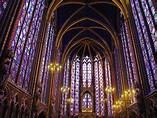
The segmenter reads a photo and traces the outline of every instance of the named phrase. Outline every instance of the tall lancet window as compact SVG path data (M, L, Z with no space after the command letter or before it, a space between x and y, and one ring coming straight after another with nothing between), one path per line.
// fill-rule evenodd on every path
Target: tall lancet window
M145 15L146 19L149 29L150 35L151 33L151 38L152 38L155 50L157 53L157 39L155 39L155 21L154 23L155 19L154 17L155 15L155 7L153 5L152 0L144 1L146 0L140 0L141 2L142 8L144 12L144 17Z
M120 63L119 58L118 49L115 48L114 53L114 57L115 61L114 59L115 63L116 77L117 86L118 90L117 89L118 93L118 97L120 98L122 94L122 85L121 78L121 74L119 73L121 73L120 69L121 71L120 66L120 65L119 61Z
M40 71L39 81L42 85L42 102L46 103L46 98L47 88L49 77L49 70L48 66L50 63L51 59L51 55L53 43L54 33L54 22L50 22L52 23L49 23L47 32L46 37L46 39L45 44L43 50L44 48L43 52Z
M82 70L83 72L82 71L83 76L82 74L83 87L91 87L92 79L91 71L92 73L91 69L92 71L91 67L92 68L91 64L91 60L90 57L87 56L83 58Z
M56 70L54 84L54 95L55 99L57 96L58 88L58 84L59 74L58 70ZM58 48L57 53L57 57L56 64L59 64L61 59L61 52L60 48Z
M5 10L9 1L10 0L0 0L0 21L3 16Z
M70 104L70 113L71 115L75 115L79 113L79 90L80 76L80 60L78 56L77 55L73 61L71 73L71 87L70 98L75 100L74 101L74 102Z
M126 71L127 75L128 87L129 90L134 90L134 83L137 82L137 75L135 60L133 52L133 48L132 46L131 39L128 26L127 22L124 22L121 27L121 37L123 48L124 56ZM133 95L131 98L131 102L135 102L135 98Z
M70 65L69 58L68 58L66 63L64 67L64 76L63 81L62 96L62 113L63 115L67 115L67 103L69 91L69 79Z
M104 87L103 74L102 63L99 59L97 55L94 60L94 72L95 86L95 108L97 115L101 115L104 116L104 101L103 103L104 97Z
M153 53L153 49L157 50L154 48L157 47L156 44L157 42L154 37L155 30L153 18L152 18L151 14L154 14L155 11L151 1L152 0L146 1L140 0L142 1L134 0L130 0L132 11L134 19L138 34L138 38L140 43L140 45L142 52L143 57L146 71L149 85L150 87L150 91L153 91L157 86L157 65L155 63L155 59ZM149 27L149 31L147 27L147 25ZM151 45L153 42L154 46ZM144 11L144 15L143 13L142 11ZM142 4L142 8L141 6ZM148 9L149 8L151 9Z
M107 59L105 59L105 76L106 84L106 88L112 88L111 77L111 72L110 65ZM113 115L113 106L112 108L113 104L113 97L112 92L108 92L107 95L107 101L108 115L111 116Z
M16 83L21 87L25 89L26 90L28 90L28 86L29 86L31 70L33 62L36 44L38 38L42 17L45 1L43 0L37 0L29 1L31 0L26 0L24 4L18 24L13 38L11 43L11 47L14 53L14 58L11 65L11 80Z

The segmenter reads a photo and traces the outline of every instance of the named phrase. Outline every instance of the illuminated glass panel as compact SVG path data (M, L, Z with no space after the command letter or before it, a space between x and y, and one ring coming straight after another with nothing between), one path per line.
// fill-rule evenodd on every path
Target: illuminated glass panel
M73 62L71 74L71 87L70 98L74 99L74 102L70 104L70 113L71 115L75 115L79 113L79 84L80 80L79 82L80 78L80 61L78 56L76 56Z
M38 37L38 35L42 18L43 11L45 2L43 1L37 1L33 0L33 1L26 0L23 7L16 31L15 32L14 38L12 39L12 43L11 47L14 52L14 58L12 62L11 69L11 80L16 83L20 86L26 90L28 90L28 86L30 77L31 69L33 61L35 50L36 44Z
M156 75L157 77L156 70L157 72L156 67L156 66L154 57L150 43L150 40L148 36L148 32L147 32L144 20L139 4L139 2L137 1L130 0L131 2L132 12L135 20L135 24L137 28L138 36L139 42L140 40L140 45L141 47L144 60L146 70L147 74L148 81L149 83L150 89L152 92L155 88L155 84L153 83L156 83L157 85L157 80Z
M92 108L92 98L90 94L89 93L85 93L82 98L82 108Z
M127 23L125 22L126 23L122 24L121 31L121 35L122 33L121 37L123 48L124 56L125 64L126 68L127 76L128 85L130 90L134 90L134 82L137 82L137 73L135 65L135 61L132 49L131 40L129 33L129 31ZM131 102L135 102L135 98L133 95L131 98Z
M151 34L151 38L152 38L154 44L154 48L156 48L155 50L157 51L157 40L155 40L155 25L153 21L153 17L151 15L151 11L154 16L155 14L155 9L153 5L151 0L149 0L148 4L149 3L148 5L146 0L140 0L142 4L142 9L143 7L144 14L146 18L147 23ZM149 4L150 6L150 11L149 8Z
M74 87L75 87L75 73L76 73L76 70L75 70L75 62L74 61L72 66L72 73L71 73L71 92L70 92L70 98L74 99L74 96L75 96L75 88ZM74 103L72 103L70 104L70 113L72 115L74 114ZM75 61L75 60L74 60Z
M88 80L88 87L91 87L92 81L92 72L91 61L92 60L88 59L87 66L88 70L87 68L87 72L88 76L87 74L88 78L87 77Z
M120 69L120 65L119 61L120 63L119 58L118 51L116 48L114 51L114 57L115 61L114 59L115 63L116 73L117 84L118 90L119 99L121 97L122 91L122 85L121 80Z
M83 72L82 79L83 83L83 87L86 87L87 74L86 73L87 69L86 71L87 67L86 66L86 59L83 59L82 72L83 70L82 74Z
M95 86L95 106L97 115L101 114L100 113L100 98L99 87L99 83L98 70L98 60L99 59L95 58L94 63L94 72Z
M112 87L111 78L111 72L109 62L108 63L107 59L105 59L105 74L106 84L106 88L108 88ZM113 98L112 91L111 93L107 93L107 105L108 111L108 115L111 116L113 115L113 107L112 109L113 103Z
M57 70L56 73L54 84L54 96L56 99L57 96L57 94L58 90L57 92L58 88L58 84L59 74ZM61 53L60 48L58 49L57 60L58 65L60 63Z
M10 0L0 0L0 21L3 16L5 10L9 1Z
M104 96L104 88L103 73L102 64L97 55L94 60L94 72L95 86L95 108L97 115L101 115L104 116L104 104L103 100L105 99Z
M63 87L67 89L66 90L67 92L62 92L62 113L60 114L67 115L67 105L68 93L70 91L67 91L69 86L69 73L70 69L69 66L70 68L69 58L68 58L66 63L64 67L64 76L63 83Z
M39 82L42 83L42 102L46 103L46 95L48 82L49 76L49 70L48 65L50 64L51 58L51 52L53 43L54 31L54 24L52 21L48 26L48 28L46 36L46 40L45 42L43 54L41 64L40 74L39 78Z
M82 71L83 71L82 73L83 75L82 74L83 87L91 87L92 80L91 69L92 68L91 65L91 61L90 57L86 56L86 58L85 56L83 60Z

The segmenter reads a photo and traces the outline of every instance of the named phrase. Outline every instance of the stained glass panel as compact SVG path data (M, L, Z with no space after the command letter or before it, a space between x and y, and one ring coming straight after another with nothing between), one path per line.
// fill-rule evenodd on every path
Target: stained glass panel
M74 99L74 103L71 103L70 106L70 113L71 115L75 115L79 113L79 94L80 96L79 91L80 77L80 61L78 56L76 56L73 62L72 68L72 72L71 76L72 74L71 79L71 89L70 98Z
M139 4L139 2L137 1L130 0L131 2L132 12L135 20L135 24L137 28L138 36L140 38L138 38L140 42L140 44L142 51L143 56L146 70L147 74L148 81L149 83L150 89L152 92L155 88L155 84L153 83L157 83L156 76L157 76L156 72L156 68L154 56L152 52L152 49L150 44L150 40L148 36L148 31L147 33L146 27L144 21L144 20Z
M106 88L112 88L111 77L111 72L109 62L107 60L106 58L104 63L105 65L105 74L106 84ZM108 115L111 116L113 115L113 106L112 108L113 104L113 98L112 91L110 94L108 91L107 96L107 101Z
M42 60L39 78L39 82L42 83L42 99L41 99L43 103L46 103L46 97L47 89L49 74L49 70L48 65L50 64L51 58L51 52L53 44L53 40L54 34L53 35L54 30L53 32L54 28L54 24L52 21L48 26L46 37L44 48L45 50L43 52Z
M103 102L105 98L104 97L104 88L103 73L102 64L97 55L94 60L94 72L95 86L95 102L96 100L95 105L95 107L97 115L101 115L104 116L104 102Z
M157 50L157 40L155 38L155 26L154 21L153 23L155 13L155 9L152 3L152 0L149 0L148 2L144 0L140 0L142 4L142 9L143 7L144 14L146 18L147 23L151 34L151 38L152 38L155 50L156 52ZM152 12L153 16L151 14ZM150 11L149 9L150 6Z
M82 67L82 72L83 70L82 75L83 79L82 77L83 84L83 87L91 87L92 79L91 70L92 66L91 65L91 61L90 57L87 56L83 58L83 60L82 64L83 62Z
M121 35L122 33L121 37L123 48L124 55L125 65L127 74L127 78L128 86L130 87L127 87L131 90L134 90L134 82L137 82L137 76L135 64L133 52L132 50L131 39L129 35L129 30L127 26L127 25L126 21L123 25L122 23L121 31ZM133 95L130 100L131 100L131 103L135 102L135 98Z
M115 58L114 62L115 61L116 75L117 82L118 94L119 99L120 98L122 93L122 85L121 81L120 68L120 62L119 64L120 61L119 60L118 49L115 48L114 53L114 60Z
M36 44L38 37L39 30L40 28L43 11L45 2L43 1L37 1L33 0L33 1L26 0L23 7L20 17L19 22L18 20L18 25L13 38L11 47L14 52L14 56L15 55L11 65L11 79L12 81L17 83L18 85L26 90L28 90L30 75L33 61L35 50Z
M68 86L69 88L69 70L70 72L69 67L70 67L69 58L68 58L66 63L64 67L64 73L63 86L66 90L67 91L68 89L68 92L62 92L62 107L61 114L66 115L67 115L67 103L69 91Z
M90 94L89 93L85 93L82 98L82 108L92 108L92 98Z

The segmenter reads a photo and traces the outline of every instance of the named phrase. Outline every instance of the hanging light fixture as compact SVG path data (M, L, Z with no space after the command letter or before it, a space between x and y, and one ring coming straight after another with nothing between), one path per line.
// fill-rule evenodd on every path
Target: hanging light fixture
M50 63L48 66L48 67L52 72L56 71L60 71L62 68L62 66L60 64L56 63Z
M108 88L105 88L105 90L107 93L111 93L114 92L115 88L110 87L106 87Z

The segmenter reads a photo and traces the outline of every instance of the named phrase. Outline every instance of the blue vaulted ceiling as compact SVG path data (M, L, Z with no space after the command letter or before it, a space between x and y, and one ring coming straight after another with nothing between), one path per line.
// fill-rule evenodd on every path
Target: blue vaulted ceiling
M61 42L62 47L62 51L69 54L70 55L75 55L86 56L86 55L94 57L95 55L99 53L103 57L107 54L111 53L112 49L112 48L115 44L113 39L112 34L117 33L118 30L117 27L118 22L117 21L119 13L119 9L115 6L112 0L64 0L57 9L56 11L57 17L57 38L58 42Z

